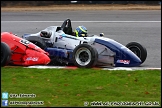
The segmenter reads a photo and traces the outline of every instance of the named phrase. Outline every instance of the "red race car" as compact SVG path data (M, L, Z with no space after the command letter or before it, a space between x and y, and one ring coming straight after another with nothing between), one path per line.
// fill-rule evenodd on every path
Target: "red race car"
M26 66L37 65L46 65L50 62L50 58L48 56L49 54L34 44L13 34L8 32L2 32L1 35L1 66L10 65Z

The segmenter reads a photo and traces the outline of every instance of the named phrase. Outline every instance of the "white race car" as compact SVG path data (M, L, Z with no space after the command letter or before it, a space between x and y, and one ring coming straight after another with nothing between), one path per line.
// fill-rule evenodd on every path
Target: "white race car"
M106 37L95 35L84 37L76 37L71 35L72 30L71 26L71 22L70 19L66 19L62 25L63 26L50 26L34 34L25 34L21 37L35 44L50 54L51 63L49 64L58 65L74 65L78 67L83 67L90 68L96 66L127 67L133 67L141 65L146 59L147 55L147 51L145 47L144 47L140 44L136 42L131 42L129 43L125 46L114 40Z

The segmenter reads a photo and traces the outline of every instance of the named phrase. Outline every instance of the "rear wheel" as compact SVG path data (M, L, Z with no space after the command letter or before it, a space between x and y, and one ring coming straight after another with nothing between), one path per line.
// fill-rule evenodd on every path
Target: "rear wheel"
M6 43L2 42L1 43L1 67L7 65L7 63L9 63L11 55L11 51L10 48Z
M140 58L142 63L146 60L147 55L147 51L145 47L140 44L136 42L131 42L127 44L126 47L128 48Z
M87 44L81 44L79 45L74 49L73 54L73 60L75 65L82 68L90 68L96 65L98 58L98 54L96 49Z

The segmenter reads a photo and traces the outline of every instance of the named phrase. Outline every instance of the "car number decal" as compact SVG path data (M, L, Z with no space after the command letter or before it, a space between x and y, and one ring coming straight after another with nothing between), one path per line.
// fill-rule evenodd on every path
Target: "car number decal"
M27 40L23 39L22 38L19 42L27 46L28 46L30 42Z

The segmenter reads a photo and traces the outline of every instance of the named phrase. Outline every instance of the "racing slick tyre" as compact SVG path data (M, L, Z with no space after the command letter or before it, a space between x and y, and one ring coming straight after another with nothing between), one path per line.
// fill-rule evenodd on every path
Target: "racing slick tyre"
M10 61L11 53L10 47L5 43L3 42L1 42L1 67L4 66Z
M91 46L87 44L81 44L77 46L73 51L73 59L74 63L73 61L74 65L76 65L77 67L84 68L90 68L96 65L98 58L98 53L96 49Z
M145 47L140 44L136 42L131 42L127 44L126 47L128 48L133 52L140 58L142 63L146 60L147 55L147 51Z

